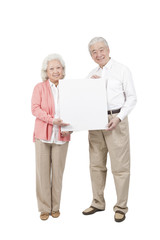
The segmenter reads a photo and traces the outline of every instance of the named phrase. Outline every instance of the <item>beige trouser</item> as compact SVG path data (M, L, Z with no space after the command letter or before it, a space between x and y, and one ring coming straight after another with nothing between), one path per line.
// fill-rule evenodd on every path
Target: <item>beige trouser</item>
M36 139L35 145L36 153L36 190L37 196L38 208L40 212L46 212L50 213L52 211L58 211L60 207L60 202L62 185L62 181L65 164L67 151L68 147L68 142L62 145L45 143L40 141L41 140Z
M130 171L130 157L129 134L128 119L127 117L118 124L114 130L110 131L101 130L97 130L89 131L89 138L90 160L90 170L92 186L93 196L93 200L91 205L97 208L101 209L105 209L104 189L105 187L107 171L106 165L107 159L107 153L109 152L111 163L111 167L114 178L117 196L117 202L114 207L114 211L119 210L123 211L125 214L128 210L127 205L129 185ZM109 120L117 115L115 114L109 116Z

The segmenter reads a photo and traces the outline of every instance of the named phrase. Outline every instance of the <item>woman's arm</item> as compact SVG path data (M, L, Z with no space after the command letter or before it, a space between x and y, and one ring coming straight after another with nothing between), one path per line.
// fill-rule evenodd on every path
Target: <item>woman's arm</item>
M58 118L56 119L54 118L49 114L45 111L41 109L41 100L42 96L41 89L38 83L38 85L35 86L32 97L31 106L32 113L34 116L42 121L47 122L48 124L60 126L65 126L69 125L68 123L64 123L63 120L62 120Z
M41 90L39 86L39 85L40 84L36 85L33 91L32 99L31 102L31 106L32 114L37 118L52 125L53 125L53 122L54 118L49 114L43 110L41 108L41 101L42 95Z

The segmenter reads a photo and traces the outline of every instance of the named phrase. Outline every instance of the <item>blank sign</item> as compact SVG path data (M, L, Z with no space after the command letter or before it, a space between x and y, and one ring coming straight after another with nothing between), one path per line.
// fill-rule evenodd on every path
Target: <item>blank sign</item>
M62 127L62 131L68 131L91 130L95 130L106 129L108 123L107 106L106 87L106 83L104 79L100 78L98 79L71 79L73 80L65 79L59 81L59 90L60 112L60 117L65 123L69 123L71 125L64 127Z

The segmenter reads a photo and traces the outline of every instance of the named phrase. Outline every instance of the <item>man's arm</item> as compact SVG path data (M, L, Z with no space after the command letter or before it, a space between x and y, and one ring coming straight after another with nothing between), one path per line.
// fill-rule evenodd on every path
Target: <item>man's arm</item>
M123 79L123 87L125 98L125 102L121 109L120 113L118 113L118 115L110 121L108 125L108 129L106 130L113 130L119 123L121 121L129 114L134 107L137 101L135 90L133 82L131 73L129 69L127 68L126 67L124 72Z
M132 75L129 69L127 68L125 68L123 78L123 84L122 82L123 86L124 94L126 99L124 105L122 107L120 112L117 116L118 118L122 120L129 114L136 104L137 100L136 94L132 78Z
M111 120L108 124L107 132L108 131L113 130L115 127L116 129L116 127L121 120L116 116L115 118L111 119Z

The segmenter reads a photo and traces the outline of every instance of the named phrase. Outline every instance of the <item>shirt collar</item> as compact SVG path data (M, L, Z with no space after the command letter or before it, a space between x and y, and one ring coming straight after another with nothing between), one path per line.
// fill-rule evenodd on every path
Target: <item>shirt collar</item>
M56 88L54 84L54 83L51 82L49 78L50 87ZM59 86L60 85L57 85L57 89Z
M110 69L112 67L113 59L110 58L110 59L107 63L103 68L107 69ZM103 69L99 67L101 66L98 66L97 68L97 72L98 70Z

